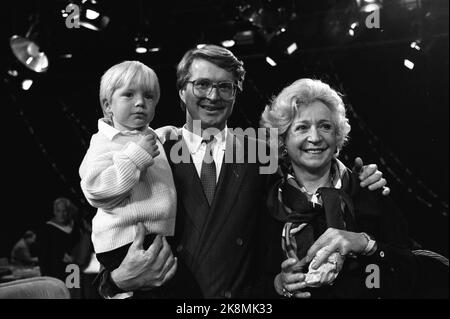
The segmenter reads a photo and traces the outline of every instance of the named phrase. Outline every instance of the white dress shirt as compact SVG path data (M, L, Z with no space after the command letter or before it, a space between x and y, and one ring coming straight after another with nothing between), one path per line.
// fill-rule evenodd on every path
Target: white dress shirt
M182 129L182 136L187 146L193 161L199 177L200 177L202 164L206 149L206 143L202 143L203 139L202 136L197 135L187 130L185 126ZM225 128L214 136L212 148L212 152L214 161L216 166L216 183L218 180L220 175L220 171L226 147L226 140L228 132L227 125Z

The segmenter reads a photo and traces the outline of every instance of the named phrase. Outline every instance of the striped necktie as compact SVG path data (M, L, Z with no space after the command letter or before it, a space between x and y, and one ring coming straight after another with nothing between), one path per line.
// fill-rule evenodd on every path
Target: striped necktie
M209 141L203 139L202 143L206 143L206 148L205 153L202 164L200 177L204 192L205 195L210 206L214 198L216 183L216 168L212 152L212 148L214 137Z

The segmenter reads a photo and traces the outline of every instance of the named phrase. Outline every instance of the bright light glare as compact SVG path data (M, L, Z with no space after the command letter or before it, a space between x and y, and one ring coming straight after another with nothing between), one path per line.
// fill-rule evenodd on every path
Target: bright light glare
M296 43L295 42L290 45L289 46L287 49L287 53L290 55L298 49L298 47Z
M414 63L411 61L407 59L405 59L404 62L404 66L411 70L414 68Z
M269 65L273 66L276 66L277 64L273 59L268 56L266 57L266 61Z
M86 12L86 17L91 20L93 20L97 19L100 15L100 13L96 11L91 9L87 9Z
M22 81L22 89L25 90L29 90L33 83L34 82L30 79L26 79Z

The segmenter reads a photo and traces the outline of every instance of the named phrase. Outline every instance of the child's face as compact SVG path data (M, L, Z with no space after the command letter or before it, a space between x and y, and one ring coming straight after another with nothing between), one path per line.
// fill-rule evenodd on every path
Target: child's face
M114 127L121 131L126 130L141 130L148 126L148 124L152 121L155 112L156 102L154 93L147 89L132 82L116 90L115 90L111 98L110 103L107 103L106 109L112 113Z

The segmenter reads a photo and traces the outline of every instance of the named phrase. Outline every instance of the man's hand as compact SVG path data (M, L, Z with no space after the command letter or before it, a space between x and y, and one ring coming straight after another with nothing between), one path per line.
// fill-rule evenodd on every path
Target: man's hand
M174 126L164 126L155 130L155 132L163 145L167 140L177 140L178 136L180 133L180 129Z
M274 280L274 284L276 289L278 293L286 296L289 294L297 298L308 298L312 295L308 292L303 292L300 290L306 288L305 280L306 276L302 271L303 267L305 263L293 258L289 258L281 263L281 273L276 276Z
M386 196L389 195L390 191L389 187L384 187L387 183L386 179L382 177L383 173L378 170L377 164L363 165L362 159L358 156L355 160L355 164L352 170L358 174L361 181L360 186L363 187L368 187L369 190L374 191L372 190L382 189L382 194Z
M150 155L154 158L160 154L156 142L157 136L152 133L149 134L141 137L141 139L136 143L141 147Z
M139 289L146 290L161 286L174 276L177 268L177 258L172 255L171 249L164 237L157 235L153 242L147 250L142 249L145 236L145 228L142 223L138 223L137 228L136 236L134 241L128 250L127 254L120 266L111 273L111 278L119 288L125 291L131 291Z
M313 269L317 269L332 253L338 251L341 255L345 256L349 254L358 254L362 252L367 245L367 239L360 233L351 232L332 228L328 228L314 243L307 252L305 263L310 262L315 257L317 252L324 247L324 253L315 260L311 266Z

